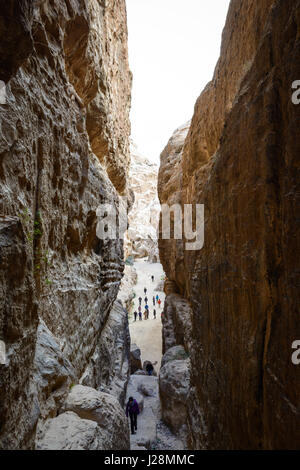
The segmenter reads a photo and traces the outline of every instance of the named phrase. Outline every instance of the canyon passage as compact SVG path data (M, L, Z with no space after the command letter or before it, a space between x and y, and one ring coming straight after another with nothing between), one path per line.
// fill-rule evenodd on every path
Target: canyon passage
M190 122L179 122L156 163L145 157L131 137L130 115L133 78L128 53L127 9L125 0L10 0L3 3L0 15L0 434L0 450L138 450L142 451L211 450L300 450L300 366L292 358L295 344L300 340L299 301L299 204L300 106L294 98L295 82L300 79L300 0L231 0L223 32L220 54L212 79L197 99ZM175 237L175 215L171 210L171 238L162 237L161 210L162 205L177 206L204 204L204 246L197 250L185 250L187 239ZM128 225L124 238L97 237L99 205L108 204L120 219L125 199L128 207ZM132 430L125 412L130 396L138 405L137 430Z

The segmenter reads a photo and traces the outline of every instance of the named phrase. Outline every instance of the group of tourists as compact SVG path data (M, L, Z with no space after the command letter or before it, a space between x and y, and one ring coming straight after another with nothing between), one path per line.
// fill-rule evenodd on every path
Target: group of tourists
M147 289L145 286L144 291L144 296L145 294L144 302L145 304L144 311L142 311L142 305L143 299L141 296L138 298L139 304L138 311L134 310L134 321L137 321L138 316L140 321L142 321L144 315L144 320L149 320L150 310L148 303L149 300L147 296ZM156 311L156 306L157 304L159 309L161 308L161 304L162 302L158 294L155 297L154 295L152 299L153 305L153 319L156 319L157 312ZM154 276L151 276L152 280L153 283L154 281Z

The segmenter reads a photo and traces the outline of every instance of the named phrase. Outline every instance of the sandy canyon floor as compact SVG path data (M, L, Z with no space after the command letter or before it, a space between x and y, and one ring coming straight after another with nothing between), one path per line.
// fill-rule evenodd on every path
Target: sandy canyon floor
M162 357L162 330L161 315L163 310L165 295L162 291L155 290L160 282L164 277L162 265L158 263L150 263L143 260L134 263L134 268L136 269L138 277L137 283L133 289L136 295L129 319L130 326L131 342L136 344L141 349L142 361L148 360L155 364L155 368L157 372L159 371ZM148 303L150 310L149 320L144 320L144 314L141 321L134 321L133 311L138 311L139 301L139 297L142 297L142 314L144 311L145 304L144 300L145 296L144 291L145 286L147 290ZM160 309L158 304L154 307L153 302L153 295L155 298L157 294L162 301ZM155 307L156 311L156 319L153 318L153 311ZM151 279L152 274L154 277L154 283Z

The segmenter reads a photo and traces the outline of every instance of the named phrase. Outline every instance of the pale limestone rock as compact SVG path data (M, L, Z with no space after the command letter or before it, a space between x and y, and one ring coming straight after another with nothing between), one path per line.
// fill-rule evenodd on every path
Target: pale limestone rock
M155 163L150 163L146 158L139 154L137 147L132 143L131 146L131 163L129 175L130 184L133 191L135 200L132 208L129 214L129 226L125 240L125 249L126 257L131 256L134 258L146 258L151 262L159 262L157 239L157 235L160 206L157 194L157 183L158 167Z
M167 363L174 360L183 360L187 359L188 356L183 346L179 345L169 348L162 358L161 364L161 368L162 367Z
M136 269L132 266L125 264L124 274L123 278L121 282L120 289L118 294L118 298L122 303L127 310L129 311L133 300L135 296L135 286L137 283L137 274Z
M80 418L95 421L101 429L103 440L103 445L110 449L124 449L128 448L128 432L127 421L123 411L117 399L112 396L102 392L98 392L94 388L77 385L72 388L62 408L62 411L71 411L77 414Z
M170 428L173 433L186 437L187 431L187 409L190 383L189 364L189 360L175 360L167 362L160 370L159 379L159 390L161 402L162 414L162 418L166 425Z
M90 420L82 419L76 414L72 412L68 412L62 414L55 418L47 421L44 430L44 436L36 445L36 450L103 450L103 444L105 444L101 431L96 422Z

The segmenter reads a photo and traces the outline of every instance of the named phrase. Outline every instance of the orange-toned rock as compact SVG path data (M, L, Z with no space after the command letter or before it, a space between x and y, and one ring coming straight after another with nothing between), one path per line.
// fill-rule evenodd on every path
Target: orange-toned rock
M191 362L191 385L188 416L190 447L196 449L300 449L298 428L300 403L298 370L291 360L293 341L300 337L299 307L299 221L295 215L299 206L299 110L291 101L293 81L300 76L300 2L296 0L263 0L259 2L232 0L223 34L221 54L213 79L198 99L181 160L182 182L181 203L205 203L205 247L199 252L184 252L179 274L176 269L161 257L168 278L177 282L179 290L192 305L192 319L190 356ZM174 251L174 241L160 241L160 251L168 252L169 258L178 256ZM160 194L161 202L169 200L171 196Z

